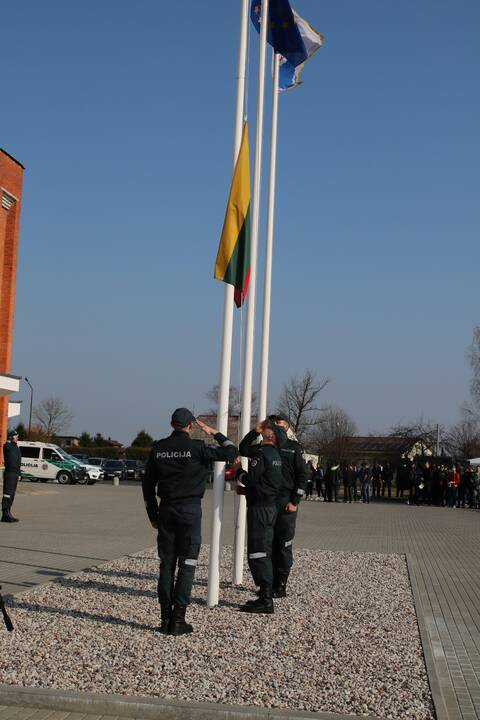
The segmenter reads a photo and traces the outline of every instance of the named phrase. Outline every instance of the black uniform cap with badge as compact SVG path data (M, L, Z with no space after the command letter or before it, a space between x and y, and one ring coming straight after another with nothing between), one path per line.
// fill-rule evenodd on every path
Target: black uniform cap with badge
M177 408L173 413L171 419L171 423L176 426L182 428L186 427L197 420L190 410L186 408Z

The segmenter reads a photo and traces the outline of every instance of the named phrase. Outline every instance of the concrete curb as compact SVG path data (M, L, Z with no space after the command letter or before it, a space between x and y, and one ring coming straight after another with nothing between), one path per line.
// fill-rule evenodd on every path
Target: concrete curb
M223 720L305 720L309 718L319 720L384 720L371 716L366 717L318 712L318 713L252 707L164 700L159 698L155 698L73 692L44 688L29 688L1 684L0 689L0 704L49 710L144 719L150 720Z
M421 593L415 576L420 570L417 559L407 553L406 558L407 567L414 603L426 668L436 716L437 720L452 720L456 717L460 718L460 711L457 704L458 715L452 715L452 703L456 703L455 695L445 660L439 656L440 647L435 651L433 645L433 640L428 628L428 620L425 616L425 612L422 602ZM442 671L438 664L443 659L445 667ZM450 712L446 705L450 706Z

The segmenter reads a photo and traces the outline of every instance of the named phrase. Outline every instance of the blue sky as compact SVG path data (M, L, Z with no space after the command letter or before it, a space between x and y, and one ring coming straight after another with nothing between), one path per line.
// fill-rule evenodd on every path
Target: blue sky
M239 1L212 3L109 0L66 3L56 0L19 0L3 8L1 56L4 75L0 116L0 145L26 165L18 270L13 373L31 378L37 399L60 396L75 416L70 431L99 431L128 443L143 426L157 437L166 431L172 408L193 404L197 413L210 407L204 393L217 381L224 287L211 277L230 182L238 33ZM398 421L423 415L441 423L453 423L468 392L469 371L464 352L478 321L480 114L478 87L480 6L476 0L337 1L297 0L296 10L326 36L325 45L305 68L303 87L280 98L279 143L269 398L273 407L285 380L309 367L330 380L322 402L339 404L353 416L361 432L382 431ZM248 107L253 148L258 37L252 32ZM238 342L234 350L233 383L240 384ZM262 252L257 297L262 298Z

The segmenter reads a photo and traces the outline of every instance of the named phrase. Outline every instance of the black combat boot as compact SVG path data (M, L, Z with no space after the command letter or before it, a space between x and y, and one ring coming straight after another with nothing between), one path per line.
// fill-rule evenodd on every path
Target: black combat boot
M165 607L161 607L161 624L159 629L160 633L164 634L168 634L169 630L169 626L171 618L172 613L171 606L167 606Z
M274 614L274 607L272 597L272 590L270 585L262 585L260 588L259 596L257 600L248 602L240 608L243 613L244 612L256 614Z
M286 590L289 573L278 573L275 578L272 593L272 598L283 598L287 596Z
M2 510L2 515L1 522L14 523L20 521L12 515L10 509L4 508Z
M172 615L170 619L168 634L172 635L177 636L184 634L191 633L193 630L193 626L185 622L186 606L181 606L174 603Z

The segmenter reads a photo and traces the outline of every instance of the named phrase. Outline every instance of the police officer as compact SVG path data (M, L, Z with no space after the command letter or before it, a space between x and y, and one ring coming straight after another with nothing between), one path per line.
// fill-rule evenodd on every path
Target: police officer
M6 522L11 523L18 522L18 518L14 517L11 512L18 481L21 475L21 451L17 444L18 438L18 434L15 430L8 433L8 439L3 448L3 454L5 467L4 471L3 480L2 513L1 522Z
M273 554L272 558L274 575L273 590L273 597L281 598L286 596L286 590L288 579L293 563L293 542L295 534L298 504L305 497L308 479L306 466L301 445L295 440L287 436L290 425L285 415L277 414L268 418L287 433L286 443L280 448L282 463L283 482L281 495L279 499L279 509L274 531Z
M158 597L161 610L161 633L179 635L192 632L192 626L184 621L186 608L190 602L191 591L201 542L201 500L204 494L211 461L233 461L238 454L238 448L227 438L199 420L186 408L176 409L171 418L172 432L170 436L154 443L146 467L145 475L142 485L147 514L153 527L158 529L158 550L160 561L160 570L158 584ZM204 441L192 439L190 435L195 422L207 435L214 436L220 447L207 446ZM179 572L175 578L177 563ZM155 496L160 497L160 506Z
M249 458L248 472L239 470L237 477L247 500L248 563L254 582L260 588L258 598L248 602L241 608L243 612L269 614L274 612L272 593L274 574L272 560L274 532L284 480L280 450L287 440L285 431L270 420L266 420L246 435L240 444L240 455ZM261 444L257 443L262 434Z

